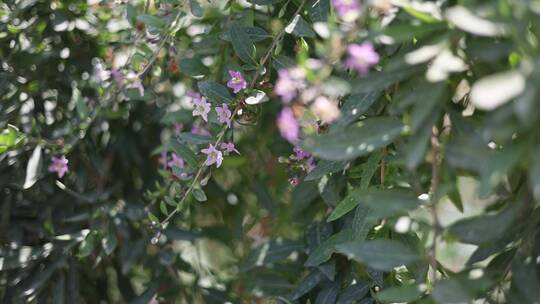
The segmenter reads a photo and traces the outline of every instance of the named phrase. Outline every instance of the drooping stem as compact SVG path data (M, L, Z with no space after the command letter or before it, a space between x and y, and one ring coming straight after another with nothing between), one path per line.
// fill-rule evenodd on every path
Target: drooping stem
M206 166L200 166L195 175L190 185L183 195L176 207L158 226L158 237L160 233L166 226L172 218L175 215L179 212L184 203L198 183L206 168ZM275 48L284 36L285 32L285 27L274 37L272 43L267 51L260 61L257 69L247 90L248 93L254 89L259 77L262 73ZM221 143L228 128L226 124L220 131L218 136L215 142L215 146L217 146ZM231 115L231 121L234 120L242 106L242 101L238 101L236 106ZM303 0L297 9L293 16L293 18L301 12L305 4L306 0Z

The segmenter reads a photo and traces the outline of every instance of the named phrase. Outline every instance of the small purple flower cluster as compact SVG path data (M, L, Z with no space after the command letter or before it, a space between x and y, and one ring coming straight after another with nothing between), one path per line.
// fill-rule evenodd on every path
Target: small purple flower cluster
M207 166L211 166L211 165L215 164L218 169L222 163L224 154L226 156L233 152L240 154L238 150L235 147L234 143L221 143L220 149L216 148L213 144L209 144L209 145L206 149L202 149L201 152L207 156L204 164Z
M306 173L310 174L309 173L314 170L316 166L314 157L309 153L298 147L294 147L293 150L294 154L290 155L286 161L289 165L289 171L295 172L288 180L292 186L296 186L300 181L299 175Z
M356 20L360 15L361 10L360 3L356 0L332 0L332 4L338 15L343 21L348 22L352 22Z
M60 178L61 178L69 171L68 166L69 161L65 158L67 157L63 156L57 157L52 157L51 163L48 168L48 171L52 173L56 173L59 179Z

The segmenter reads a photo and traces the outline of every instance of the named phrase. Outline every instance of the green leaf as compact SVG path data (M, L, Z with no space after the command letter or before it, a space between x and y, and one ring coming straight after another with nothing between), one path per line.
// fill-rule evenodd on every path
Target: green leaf
M241 263L240 267L240 271L246 271L251 269L255 267L262 266L279 261L288 257L292 253L303 249L303 244L299 242L292 241L286 240L273 240L264 244L263 244L256 249L251 251L248 257Z
M373 93L361 94L355 94L348 97L343 101L343 105L340 110L342 115L340 119L333 124L330 128L330 133L343 130L346 127L366 113L374 103L381 95L379 92L371 92Z
M196 17L200 18L203 17L204 13L204 9L197 0L189 0L190 10L192 14Z
M409 303L414 301L421 297L423 293L422 289L416 285L404 285L402 286L389 288L382 291L375 295L379 301L383 303Z
M330 1L328 0L310 0L307 4L306 6L309 17L313 23L316 22L326 22L328 18L328 16L330 12Z
M258 27L248 27L244 26L240 29L245 32L246 35L248 35L252 42L258 42L272 37L265 29ZM231 39L230 32L226 31L221 33L220 32L219 38L229 42L233 41Z
M207 67L203 65L202 61L198 58L185 58L179 60L180 72L181 72L189 76L196 77L204 75L206 75L209 71Z
M305 294L309 292L319 284L324 278L324 276L320 271L316 270L312 270L302 281L298 286L294 292L290 295L291 300L296 300L298 299Z
M86 237L81 243L79 247L78 255L80 258L84 258L90 255L94 250L96 246L96 236L95 234L91 232Z
M330 285L319 292L315 301L315 304L328 304L335 303L337 299L338 293L340 289L338 284L332 284Z
M247 63L255 63L254 57L252 57L255 51L255 47L253 42L243 29L238 23L232 23L230 30L230 37L233 48L238 57L243 61Z
M338 204L336 208L331 214L328 219L328 221L333 221L341 217L350 211L359 204L368 207L372 211L369 217L376 219L391 216L407 210L413 209L417 207L419 202L414 193L409 190L403 189L387 189L389 190L371 189L366 190L360 189L355 189L343 200Z
M368 293L370 289L369 285L363 282L359 282L350 286L349 286L342 291L336 303L337 304L341 304L356 303L356 301L363 299Z
M182 159L186 161L188 165L194 168L198 168L198 162L197 157L189 148L184 145L177 142L173 142L171 143L170 144L170 150L171 150L179 155Z
M210 136L194 134L190 132L181 132L179 136L180 141L187 144L196 144L194 145L206 144L210 143L212 141L212 137Z
M400 135L403 129L403 125L399 120L388 117L378 117L364 120L350 126L344 130L335 134L328 134L308 137L302 142L302 147L313 154L324 159L335 160L348 160L368 154L387 145Z
M102 246L103 249L106 255L111 255L116 247L117 245L117 239L113 229L109 229L106 236L102 238L101 242Z
M344 169L348 163L347 161L337 161L321 160L317 162L317 166L306 176L304 180L309 181L318 179L328 174L334 173L340 171Z
M377 152L379 153L374 153L367 159L366 163L363 164L363 168L362 172L361 179L360 189L364 190L368 188L371 181L376 172L380 162L383 157L383 153Z
M432 297L440 303L469 303L473 298L471 291L465 286L463 284L460 280L451 278L445 280L439 281L433 290Z
M379 92L384 89L400 81L408 78L415 74L420 72L425 68L418 66L412 66L402 65L392 69L385 70L380 72L371 72L368 77L361 77L351 80L351 93L354 94L362 93Z
M126 18L132 27L135 27L137 18L137 14L135 6L128 2L126 5Z
M408 248L398 242L382 239L362 242L355 241L343 244L337 245L336 248L339 252L344 254L358 262L363 263L375 269L386 271L390 271L396 267L409 264L420 259L418 255Z
M166 26L166 22L161 18L155 16L149 15L139 15L138 17L137 15L137 20L143 23L148 26L152 27L156 29L162 29Z
M24 138L24 134L21 134L18 129L14 126L12 125L8 125L8 127L3 130L0 134L0 153L3 153L9 150L15 146Z
M41 155L42 147L38 145L34 149L32 154L27 164L26 171L25 181L23 185L23 189L27 189L33 186L37 181L39 176L39 172L41 165Z
M448 228L450 233L456 236L463 242L477 245L497 239L504 235L505 231L511 227L518 213L517 203L513 203L514 206L510 206L494 215L482 215L458 221Z
M199 81L198 84L199 91L206 97L208 98L210 102L217 103L229 103L234 100L232 96L226 87L216 82L212 81Z
M301 16L302 15L296 15L292 22L288 25L287 26L285 30L287 33L292 34L298 37L307 37L311 38L315 37L315 33L311 27L311 25L304 20Z
M202 189L198 188L194 188L196 189L193 189L192 193L195 199L200 202L203 202L207 200L207 197L205 193Z

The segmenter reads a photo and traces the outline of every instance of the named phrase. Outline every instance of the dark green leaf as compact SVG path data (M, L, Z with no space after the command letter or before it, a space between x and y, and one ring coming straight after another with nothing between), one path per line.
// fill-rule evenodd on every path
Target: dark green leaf
M368 154L391 143L395 138L399 136L403 129L403 124L399 121L393 118L385 117L367 119L357 123L336 134L328 134L317 136L312 136L305 139L302 144L303 148L317 156L325 159L334 160L347 160Z
M368 293L370 289L369 285L363 282L359 282L357 283L347 287L341 292L337 301L337 304L342 304L355 303L355 301L358 301L364 298Z
M388 288L390 289L385 289L378 293L376 297L380 302L385 303L409 303L414 301L420 297L423 293L420 287L416 285L403 285L403 286Z
M148 15L140 15L136 17L138 21L143 23L148 26L157 29L161 29L165 27L167 23L161 18L156 16Z
M343 244L337 245L336 249L350 258L379 270L389 271L396 267L414 262L420 259L418 255L403 245L401 243L389 240L380 239L371 241L359 242L355 241Z
M249 36L241 26L237 23L233 23L230 28L230 37L233 48L238 57L243 61L247 63L254 63L255 61L253 55L255 51L255 47L252 41Z
M217 103L230 103L233 99L232 95L231 95L226 87L216 82L212 81L202 81L198 83L198 87L200 91L204 96L208 98L210 102Z

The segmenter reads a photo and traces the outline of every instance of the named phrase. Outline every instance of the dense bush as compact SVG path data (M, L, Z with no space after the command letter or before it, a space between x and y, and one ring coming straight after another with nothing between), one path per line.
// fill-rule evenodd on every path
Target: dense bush
M409 0L253 0L245 1L165 0L117 1L109 0L7 0L0 3L0 295L3 303L404 303L538 303L540 296L540 114L539 107L540 59L540 2L533 0L447 0L422 2Z

